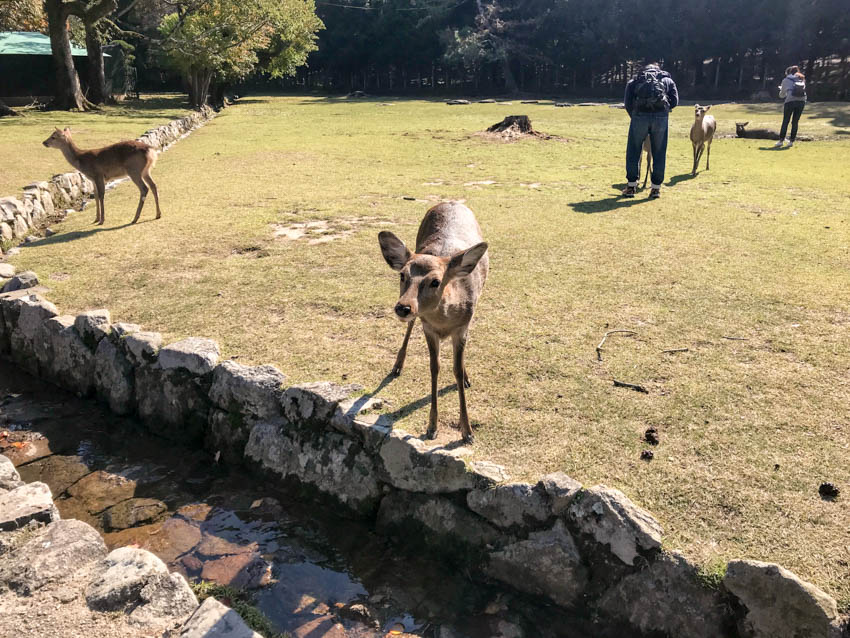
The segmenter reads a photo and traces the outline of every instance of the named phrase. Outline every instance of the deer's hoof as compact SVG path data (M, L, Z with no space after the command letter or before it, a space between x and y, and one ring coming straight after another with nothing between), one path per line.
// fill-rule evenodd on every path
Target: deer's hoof
M462 438L465 443L470 444L470 445L474 443L475 439L474 435L471 433L467 434L469 435L463 435Z
M467 378L468 379L464 379L463 383L464 389L465 387L467 389L471 387L471 383L469 379Z
M428 440L433 440L436 436L436 428L434 429L428 429L425 434L425 439Z
M394 366L392 369L391 374L396 377L400 376L401 373L403 368L400 366Z

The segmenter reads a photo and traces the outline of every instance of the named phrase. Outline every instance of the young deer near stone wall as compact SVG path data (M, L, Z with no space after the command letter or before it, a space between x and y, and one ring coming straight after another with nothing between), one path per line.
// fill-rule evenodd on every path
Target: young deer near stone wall
M61 130L57 128L52 135L43 142L44 146L60 149L69 163L91 180L95 185L97 205L97 216L93 223L103 225L105 216L104 209L105 186L108 180L129 176L139 189L140 198L136 213L132 223L137 223L149 189L153 192L157 209L156 220L161 217L157 188L150 174L157 157L156 150L140 141L124 141L97 149L83 150L76 146L72 139L70 129Z
M404 364L408 342L417 316L421 320L430 356L431 386L431 403L427 438L434 438L438 429L437 386L441 340L451 337L453 346L453 368L460 400L460 429L464 441L471 443L474 437L468 419L465 391L470 385L464 362L464 354L469 326L478 299L483 289L489 269L488 246L482 239L481 231L472 211L458 202L439 203L428 211L420 224L414 254L392 232L379 232L379 242L384 259L393 270L399 271L401 295L393 310L400 320L409 324L392 373L400 374Z
M695 120L690 132L690 137L693 147L693 164L692 175L696 175L699 162L703 153L707 148L706 171L710 169L710 149L714 134L716 130L716 122L714 117L706 114L711 107L695 104Z
M641 187L644 190L652 170L652 160L650 136L648 134L643 143L641 155L639 156L638 165L638 179L641 172L641 168L642 158L645 153L646 169L644 181Z

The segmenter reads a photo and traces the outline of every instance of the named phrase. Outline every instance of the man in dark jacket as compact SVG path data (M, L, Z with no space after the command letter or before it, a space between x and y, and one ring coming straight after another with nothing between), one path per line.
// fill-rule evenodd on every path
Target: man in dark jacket
M660 188L664 178L668 137L668 116L670 111L678 105L678 93L677 88L670 74L660 69L659 64L653 63L643 68L636 76L627 83L624 100L625 108L631 117L626 154L627 188L621 193L626 197L634 197L639 177L639 167L642 145L648 134L650 138L652 160L651 187L650 198L660 197Z

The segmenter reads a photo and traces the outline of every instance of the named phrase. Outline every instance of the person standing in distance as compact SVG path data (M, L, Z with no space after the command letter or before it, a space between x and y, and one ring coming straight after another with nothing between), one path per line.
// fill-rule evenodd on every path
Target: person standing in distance
M797 135L799 121L807 100L805 78L797 65L786 68L786 75L779 88L779 97L784 99L784 112L779 141L775 144L775 148L781 148L784 143L789 121L791 122L791 132L787 146L792 147Z
M631 119L628 137L626 159L627 186L622 193L624 197L634 197L639 177L639 163L643 143L648 134L650 140L652 158L651 189L649 198L659 198L661 185L664 179L668 138L668 115L678 104L678 91L675 83L669 73L663 71L657 63L651 63L644 67L626 85L624 101L625 108Z

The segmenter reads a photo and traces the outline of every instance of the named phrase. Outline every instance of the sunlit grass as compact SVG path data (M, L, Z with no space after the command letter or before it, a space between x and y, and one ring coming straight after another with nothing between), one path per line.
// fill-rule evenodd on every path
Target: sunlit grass
M63 311L108 307L116 320L134 321L174 339L190 335L210 336L244 363L275 363L295 382L328 379L378 387L390 369L404 329L391 315L398 282L379 254L376 232L388 227L412 245L419 221L432 201L463 198L476 213L491 250L491 270L467 349L472 388L467 395L476 435L475 456L504 463L516 478L530 480L559 469L586 483L616 486L662 520L667 547L680 549L711 571L725 559L742 557L779 562L850 605L850 514L844 500L821 502L816 488L825 479L850 489L850 339L847 158L850 151L850 105L808 105L800 132L819 138L786 151L765 151L768 141L731 139L735 120L779 128L779 105L713 107L719 126L710 170L691 179L690 107L673 112L666 188L660 201L615 199L624 179L626 116L620 109L519 104L454 106L422 101L344 101L300 97L245 99L160 157L155 171L164 217L155 223L152 200L136 226L129 226L138 194L126 184L106 197L106 226L95 230L91 208L55 228L60 234L23 250L15 265L36 270ZM404 373L381 390L400 427L422 435L427 425L428 351L417 327ZM345 239L317 245L273 239L273 224L320 219L357 229ZM569 140L495 143L474 135L507 115L527 113L537 129ZM442 440L456 440L457 398L453 390L440 399ZM38 149L19 154L37 176L65 170ZM652 424L662 437L650 463L639 461L643 431ZM599 363L594 346L611 329L634 329L636 337L610 336ZM646 386L647 395L611 386L613 379ZM447 346L440 386L453 383ZM103 140L80 134L83 146ZM1 154L4 169L19 162Z

